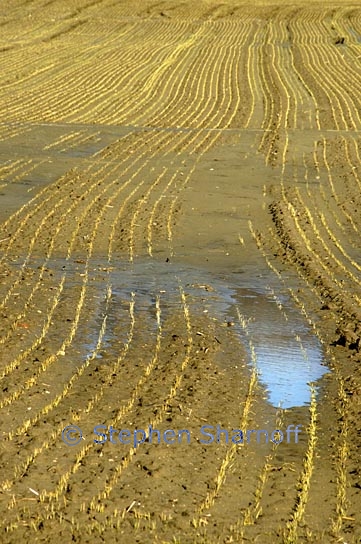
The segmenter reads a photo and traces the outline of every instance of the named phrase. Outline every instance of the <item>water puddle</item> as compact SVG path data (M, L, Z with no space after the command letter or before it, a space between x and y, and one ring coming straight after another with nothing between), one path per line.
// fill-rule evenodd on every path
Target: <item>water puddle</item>
M232 326L248 352L250 366L255 364L261 382L266 388L269 402L276 407L288 408L307 405L310 401L310 382L315 382L328 372L320 343L313 334L300 311L294 306L287 293L283 291L272 277L263 275L253 276L243 271L220 278L209 272L186 266L143 259L132 264L118 262L106 277L112 286L111 304L105 309L105 296L99 296L98 311L92 326L90 319L86 347L88 353L96 348L102 317L106 312L108 316L106 333L104 337L102 350L115 339L126 342L126 328L120 326L129 301L135 296L138 315L142 314L147 324L147 334L156 334L157 326L155 307L157 295L161 302L162 320L180 306L180 285L188 297L191 315L201 312ZM105 292L103 276L99 281L99 287ZM251 357L253 349L256 356L255 362Z
M234 295L234 299L246 323L246 328L240 328L240 335L247 348L250 358L253 346L256 356L255 364L258 371L260 381L265 385L268 391L268 400L273 406L287 408L304 405L310 403L310 382L314 382L323 376L327 371L320 342L312 333L303 316L287 297L278 295L276 300L274 294L260 290L254 291L242 289L237 289ZM232 315L235 310L231 309Z

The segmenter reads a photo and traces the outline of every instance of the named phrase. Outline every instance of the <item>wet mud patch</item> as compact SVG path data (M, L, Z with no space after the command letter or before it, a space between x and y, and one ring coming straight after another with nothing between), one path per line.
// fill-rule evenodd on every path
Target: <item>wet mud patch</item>
M138 259L133 263L116 260L112 262L94 258L88 274L90 304L87 322L81 325L77 333L78 352L84 360L96 351L96 361L114 351L114 345L126 345L129 316L129 304L132 299L136 300L137 318L142 320L146 335L155 338L158 330L157 315L157 305L161 299L162 318L168 320L179 307L180 290L185 294L191 315L206 318L229 330L246 349L251 371L254 364L260 382L268 391L269 402L276 407L287 408L308 405L310 401L310 384L321 378L327 371L325 356L319 341L298 309L294 306L286 289L282 288L276 278L264 271L255 278L246 267L242 271L219 275L187 265L150 259ZM66 276L66 289L62 292L61 307L65 314L67 307L71 308L75 294L84 284L84 263L53 258L47 264L47 281L59 281L62 276ZM32 277L41 265L41 261L32 260L26 268L28 277ZM227 369L227 352L218 355L223 369ZM101 348L96 350L100 331L106 318L106 325L101 340ZM12 263L13 270L20 270L20 264ZM65 319L71 321L72 311Z

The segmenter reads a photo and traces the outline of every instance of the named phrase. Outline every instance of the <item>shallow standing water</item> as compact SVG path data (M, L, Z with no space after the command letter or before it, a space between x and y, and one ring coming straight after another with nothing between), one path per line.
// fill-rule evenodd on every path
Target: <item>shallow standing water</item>
M157 261L153 259L142 259L133 263L115 262L106 280L112 289L111 303L107 309L107 329L103 341L103 349L117 336L117 340L126 341L126 326L122 335L120 326L122 305L131 299L133 293L136 298L138 312L142 313L151 335L156 332L155 302L158 295L161 299L162 315L166 317L180 304L179 293L180 286L190 298L193 313L201 312L235 329L248 353L250 367L255 364L261 382L266 389L269 401L274 407L288 408L307 405L310 401L310 383L318 380L328 371L319 341L312 333L302 314L294 305L287 294L280 291L273 278L262 275L251 277L247 274L230 274L227 279L193 267ZM99 295L97 313L88 323L88 337L84 345L88 354L94 349L98 338L100 322L105 311L105 293ZM99 280L99 289L104 289L104 273ZM98 262L100 271L106 266L106 262ZM257 358L252 359L252 345Z

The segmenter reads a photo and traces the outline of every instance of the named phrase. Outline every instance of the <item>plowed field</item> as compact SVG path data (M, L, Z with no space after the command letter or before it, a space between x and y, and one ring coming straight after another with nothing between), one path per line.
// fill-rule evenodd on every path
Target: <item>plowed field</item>
M359 2L288 2L105 0L1 0L0 23L0 542L159 543L361 543L361 91L361 11Z

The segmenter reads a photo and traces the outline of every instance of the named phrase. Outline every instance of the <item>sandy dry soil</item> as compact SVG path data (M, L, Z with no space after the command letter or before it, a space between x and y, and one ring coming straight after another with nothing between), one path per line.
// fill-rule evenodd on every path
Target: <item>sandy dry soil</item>
M361 147L361 10L358 3L257 2L86 0L2 0L0 10L0 468L0 542L159 543L361 543L361 258ZM200 434L203 425L226 429L282 431L266 443L266 433L232 442L223 432L218 442ZM120 443L117 432L111 441L110 428L130 431L131 443ZM294 432L286 442L288 425L302 425L297 444ZM62 432L68 425L77 425L83 436ZM161 432L159 445L149 434L149 425ZM135 435L145 440L133 446L134 429L144 430ZM106 437L93 433L100 424Z

